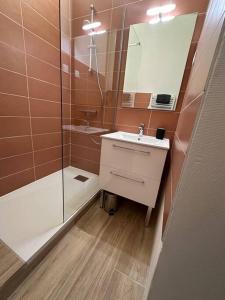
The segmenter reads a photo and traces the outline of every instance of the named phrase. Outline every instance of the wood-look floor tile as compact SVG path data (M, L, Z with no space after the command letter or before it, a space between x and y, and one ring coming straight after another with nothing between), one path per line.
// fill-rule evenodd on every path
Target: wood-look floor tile
M8 247L0 240L0 288L19 268L22 266L24 262Z
M117 213L113 216L109 216L104 210L99 208L99 203L94 204L86 213L63 238L13 294L9 299L40 299L45 300L49 299L60 300L68 299L87 300L126 299L133 300L141 300L145 287L145 281L147 274L150 260L153 229L144 227L145 207L130 201L123 201Z

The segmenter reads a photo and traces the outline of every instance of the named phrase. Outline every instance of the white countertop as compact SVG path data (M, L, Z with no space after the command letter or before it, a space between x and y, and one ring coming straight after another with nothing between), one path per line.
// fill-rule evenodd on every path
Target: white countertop
M165 138L162 140L154 138L156 137L144 135L140 137L138 134L129 133L120 131L116 132L107 134L101 135L102 138L110 139L120 141L132 143L136 144L141 145L152 147L160 148L162 149L169 150L170 146L170 144L169 139Z

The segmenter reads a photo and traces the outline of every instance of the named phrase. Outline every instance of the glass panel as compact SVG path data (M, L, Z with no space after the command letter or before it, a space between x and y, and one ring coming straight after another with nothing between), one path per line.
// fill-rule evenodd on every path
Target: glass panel
M82 28L83 24L70 26L70 15L72 10L77 8L68 6L66 1L61 1L61 28L62 62L63 102L63 131L65 143L64 146L64 167L63 171L64 183L64 220L66 220L75 213L93 197L99 190L99 174L101 145L101 135L114 130L118 94L119 76L119 62L121 54L119 51L121 43L121 32L100 30L92 31L84 31Z

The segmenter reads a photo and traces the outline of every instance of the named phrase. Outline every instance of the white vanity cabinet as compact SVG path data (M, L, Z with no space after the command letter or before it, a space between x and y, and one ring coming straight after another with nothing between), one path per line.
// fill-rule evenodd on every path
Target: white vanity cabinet
M120 132L108 134L102 136L102 141L100 167L100 189L111 192L148 206L147 223L149 221L151 210L155 205L164 165L168 149L169 149L169 139L159 140L153 137L144 136L139 139L139 135Z

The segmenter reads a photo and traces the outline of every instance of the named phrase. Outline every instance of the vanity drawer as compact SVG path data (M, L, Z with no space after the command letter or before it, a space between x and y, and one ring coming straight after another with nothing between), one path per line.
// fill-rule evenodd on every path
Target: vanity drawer
M101 164L100 169L100 173L99 177L101 189L114 193L127 198L146 205L149 206L154 207L159 187L160 181L153 180L147 177L143 176L137 176L136 174L130 173L120 169L107 166Z
M167 152L168 151L163 149L152 147L147 147L147 146L124 142L114 140L104 139L104 137L102 141L101 156L101 164L107 165L114 168L119 168L125 171L138 174L143 176L148 177L154 180L160 180L161 178Z

